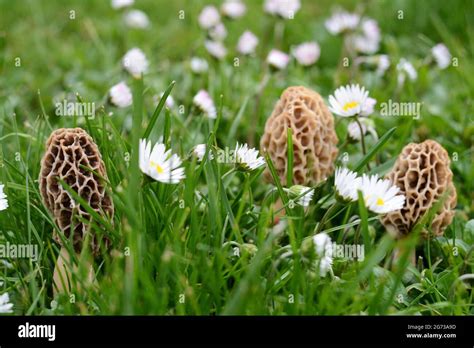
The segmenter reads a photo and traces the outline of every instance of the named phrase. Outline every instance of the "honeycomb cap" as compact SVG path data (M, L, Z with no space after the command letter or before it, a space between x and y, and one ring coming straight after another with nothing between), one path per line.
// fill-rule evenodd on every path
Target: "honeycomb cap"
M264 133L260 145L262 153L266 151L271 158L282 184L288 186L295 184L309 186L315 185L330 176L334 169L334 162L338 152L337 146L338 140L334 127L334 119L332 115L319 94L302 86L294 86L286 89L282 94L266 124ZM292 129L292 137L294 154L293 159L293 183L286 183L287 159L287 127ZM266 168L265 176L267 180L271 181L271 173Z
M52 214L60 231L54 231L53 239L62 246L61 233L67 240L73 230L73 245L76 251L80 251L88 228L88 223L79 221L78 215L87 221L91 221L91 216L84 208L74 201L73 197L61 186L58 178L63 180L99 214L112 219L114 212L113 202L108 194L100 177L107 179L107 173L99 149L87 132L80 128L63 128L53 131L46 143L46 151L42 159L39 180L40 193L45 205ZM97 254L99 250L98 240L95 235L90 235L90 241L93 253ZM81 165L97 173L98 175L81 167Z
M427 140L421 143L410 143L404 147L394 166L387 176L401 191L406 197L405 205L401 210L389 213L382 218L382 222L389 232L398 237L408 234L417 222L448 189L447 196L442 207L436 214L432 222L431 227L434 236L440 236L451 222L454 215L457 197L455 188L452 179L453 174L450 168L450 160L447 152L440 144L433 140ZM429 238L428 231L421 232L425 238Z

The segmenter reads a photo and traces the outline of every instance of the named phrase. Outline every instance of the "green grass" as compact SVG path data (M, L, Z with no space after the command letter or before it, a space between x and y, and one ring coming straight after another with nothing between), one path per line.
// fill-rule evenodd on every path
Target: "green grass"
M0 293L9 292L16 314L159 314L163 315L256 314L318 314L322 315L375 314L474 315L472 286L474 269L474 129L472 99L474 92L474 27L469 17L473 12L472 2L459 1L455 7L442 1L338 1L347 10L357 9L378 21L384 36L380 52L390 55L393 62L404 56L414 63L419 79L398 89L394 63L383 78L377 78L370 68L345 69L340 63L342 40L327 33L323 23L333 10L333 1L304 1L294 20L286 20L282 38L274 37L275 19L263 15L261 2L247 1L248 11L243 19L225 22L229 34L225 41L230 53L225 61L213 61L202 46L206 35L197 25L197 15L208 1L137 1L135 7L146 11L152 22L151 30L131 30L123 26L121 13L111 9L109 1L0 1L0 183L4 184L10 207L0 213L0 243L39 245L39 260L9 259L12 268L0 264ZM217 158L216 149L247 142L254 133L257 147L264 125L283 89L293 85L305 85L327 98L338 86L352 82L363 84L379 103L386 100L423 102L421 120L373 115L380 141L366 137L367 155L363 155L358 144L344 144L347 121L336 118L340 150L337 162L365 174L368 162L374 173L385 174L405 144L432 138L444 146L452 158L451 166L458 197L455 218L443 236L420 244L414 237L399 241L390 238L376 216L357 203L332 209L320 223L334 201L333 178L315 188L314 200L308 210L292 205L282 185L267 184L260 169L250 173L234 170L232 165L208 160L198 163L191 154L194 145L205 142ZM92 287L57 297L53 306L52 276L60 246L51 239L55 223L41 200L37 181L46 138L56 128L76 126L86 129L100 148L109 178L107 187L113 198L116 211L112 222L96 216L93 229L106 232L111 240L110 248L94 261L97 283ZM161 137L183 159L187 178L178 185L161 184L144 177L138 167L138 140L144 136L155 142ZM335 259L333 273L321 278L315 267L315 256L309 242L316 231L326 231L334 241L366 244L364 262ZM321 47L321 57L315 65L305 69L292 61L286 71L270 72L262 63L273 46L288 52L292 45L315 39ZM132 47L142 48L151 63L145 78L135 80L121 69L121 57ZM96 118L55 116L55 100L77 98L96 103ZM443 70L422 64L432 45L444 41L460 65ZM260 39L256 58L240 57L239 66L234 66L234 47L242 31L250 28ZM133 89L134 105L123 110L106 103L109 88L123 79ZM208 120L192 107L192 98L201 87L209 90L219 111L217 120ZM211 68L206 75L192 75L187 62L194 55L207 58ZM166 90L185 109L166 109L153 98ZM282 232L271 230L283 210L289 226ZM417 266L408 262L409 252L417 248ZM395 262L391 256L395 250L405 250ZM278 213L274 204L279 198L284 206ZM277 175L268 156L267 163L275 179ZM397 20L398 10L404 10L404 21ZM259 83L270 78L260 94ZM185 9L185 20L178 19L179 11ZM84 281L84 273L77 272L78 281ZM75 19L69 19L71 9L75 11ZM429 225L428 214L421 225Z

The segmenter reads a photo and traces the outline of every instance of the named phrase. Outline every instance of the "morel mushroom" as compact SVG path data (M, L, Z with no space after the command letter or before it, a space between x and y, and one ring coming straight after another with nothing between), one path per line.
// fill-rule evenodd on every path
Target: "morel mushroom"
M334 127L334 120L332 115L319 94L307 88L300 86L288 87L282 94L265 126L265 132L261 140L261 151L268 153L273 162L282 184L288 187L294 184L309 186L317 184L328 177L334 171L334 162L338 152L336 145L338 141ZM287 128L292 128L293 153L293 183L286 183L287 161ZM271 176L267 168L265 175L269 181Z
M382 218L383 223L389 232L398 237L408 234L421 217L445 194L447 195L440 210L436 214L430 226L434 236L440 236L451 222L453 217L456 204L456 191L452 181L452 173L450 169L450 160L447 152L438 142L431 140L427 140L422 143L411 143L404 147L394 166L387 176L397 186L406 197L405 205L401 210L389 213ZM429 237L427 230L421 231L425 239Z
M57 278L70 278L70 272L66 266L70 261L68 252L63 243L64 238L72 241L72 245L77 254L81 251L87 234L91 232L90 228L91 216L73 197L63 186L59 179L63 181L83 199L87 202L92 209L102 216L111 219L114 212L113 203L105 188L103 180L108 177L98 148L91 137L81 128L63 129L54 130L46 144L46 151L41 162L41 168L39 180L40 191L44 204L51 213L59 229L53 232L53 239L62 246L55 271L54 281L58 291L64 290L63 286L65 279L61 280ZM100 239L92 233L89 237L91 252L95 255L99 253ZM107 245L107 239L103 237L103 243ZM69 286L65 285L69 291Z

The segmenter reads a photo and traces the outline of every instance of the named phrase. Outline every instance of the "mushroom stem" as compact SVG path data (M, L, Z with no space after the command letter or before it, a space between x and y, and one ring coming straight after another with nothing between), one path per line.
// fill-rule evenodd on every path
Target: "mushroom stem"
M54 296L61 294L66 294L76 290L80 290L83 286L87 286L95 282L95 276L91 258L87 259L81 260L80 254L76 252L76 258L81 261L81 266L74 263L68 250L64 247L62 247L58 256L53 276L53 290ZM87 271L87 277L82 277L81 271L83 272Z
M396 247L393 251L392 258L392 269L396 269L401 258L403 257L404 253L408 253L407 258L408 256L408 264L410 264L414 266L416 266L416 252L415 248L411 248L411 250L406 250L409 248L406 246L398 246L400 247Z
M273 217L272 224L274 226L276 226L281 220L283 218L286 216L286 212L284 206L284 205L280 197L278 197L276 201L270 205L271 213Z

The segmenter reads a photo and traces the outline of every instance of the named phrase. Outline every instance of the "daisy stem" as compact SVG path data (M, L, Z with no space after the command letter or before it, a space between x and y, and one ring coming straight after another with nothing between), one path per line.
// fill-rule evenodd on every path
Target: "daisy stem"
M235 168L232 168L224 174L222 176L222 180L223 182L225 178L233 173L237 171L238 170L234 167Z
M281 47L282 45L285 27L285 23L284 20L277 20L277 21L275 24L274 30L274 34L275 46L277 47Z
M344 45L347 53L349 57L349 68L350 78L352 81L355 77L357 70L358 65L356 63L355 65L356 56L354 51L349 41L350 41L350 36L346 34L344 38Z
M315 234L316 234L320 233L323 227L327 221L328 219L337 208L338 207L338 203L336 202L330 207L328 209L323 216L320 222L317 227Z
M344 67L344 58L346 54L346 49L345 38L343 38L344 43L343 43L340 54L339 61L340 62L337 68L336 74L335 75L337 84L341 84L341 78L342 70Z
M366 155L366 149L364 136L364 132L362 126L362 125L359 120L358 115L357 117L356 115L355 120L359 128L360 132L361 145L364 158ZM366 165L368 170L370 171L371 170L370 165L368 162Z

